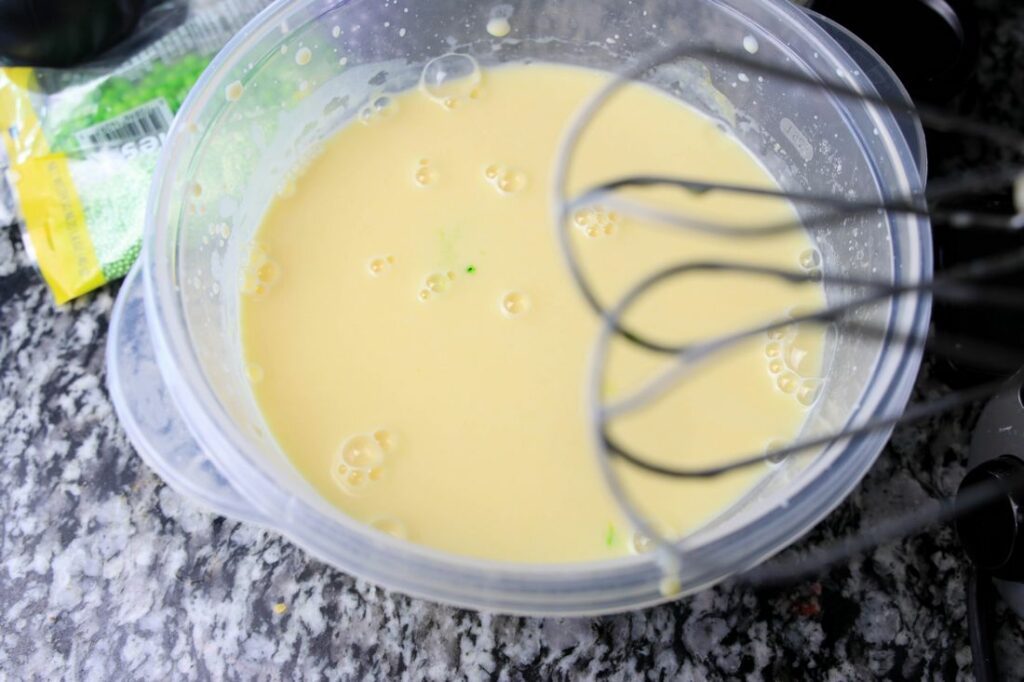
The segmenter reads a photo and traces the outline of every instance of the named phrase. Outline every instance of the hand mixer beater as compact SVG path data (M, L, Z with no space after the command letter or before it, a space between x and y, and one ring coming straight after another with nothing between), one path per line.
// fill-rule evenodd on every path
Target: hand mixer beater
M843 362L836 362L812 396L802 435L792 442L726 458L711 466L670 465L656 453L642 452L612 432L616 420L649 407L731 349L751 339L808 326L825 327L833 355L845 352L843 338L870 339L889 349L923 349L938 356L1024 365L1024 348L1001 345L977 336L937 336L899 316L910 306L937 300L950 305L985 306L1003 314L1024 312L1024 292L994 283L994 279L1024 272L1024 248L992 255L912 280L895 268L889 273L850 263L834 245L841 242L851 251L872 246L858 236L869 220L888 227L886 242L900 249L900 233L928 233L930 223L938 230L1016 231L1024 227L1024 135L1009 129L909 103L908 98L875 92L857 72L825 74L808 66L764 57L744 41L744 50L723 49L720 45L673 45L635 61L600 90L578 114L563 139L554 176L554 226L566 266L583 298L602 320L591 354L586 403L597 465L622 512L656 552L666 595L679 590L681 574L703 576L704 585L725 576L724 561L713 545L716 521L682 538L669 537L642 510L621 479L622 466L678 479L708 480L740 469L774 463L793 484L772 502L782 509L803 474L826 464L857 438L881 434L884 439L895 425L944 413L997 393L1004 380L984 383L911 404L849 395ZM855 182L872 176L869 162L848 183L834 182L829 189L809 188L812 183L775 173L781 187L769 188L700 177L629 174L570 192L572 171L581 139L618 91L635 81L662 82L664 74L695 73L706 83L710 81L704 62L737 71L741 83L785 90L788 102L812 100L821 107L857 111L868 120L894 120L907 137L920 136L920 126L1002 147L1014 161L932 180L927 190L904 182ZM805 230L817 247L800 269L780 269L745 260L694 258L649 273L617 300L603 303L570 235L573 214L598 207L644 223L646 228L696 232L724 240L761 240L787 232ZM798 287L810 282L823 284L827 302L821 309L793 311L790 315L684 343L668 343L651 331L628 323L630 313L660 286L707 274L779 281ZM978 510L1020 488L1019 480L975 484L933 507L914 510L799 560L765 565L735 578L754 585L805 577L866 548ZM645 189L668 189L695 197L726 195L783 199L792 203L799 219L739 225L646 200ZM624 396L609 399L601 394L614 344L622 342L662 356L662 369ZM765 131L737 110L708 106L709 99L675 80L667 87L751 141ZM1016 215L957 209L958 199L990 191L1016 191ZM828 155L829 139L816 149L790 118L782 117L779 128L806 168L816 152ZM888 144L878 125L863 145ZM779 144L761 148L787 154ZM671 453L674 443L664 443L665 453Z

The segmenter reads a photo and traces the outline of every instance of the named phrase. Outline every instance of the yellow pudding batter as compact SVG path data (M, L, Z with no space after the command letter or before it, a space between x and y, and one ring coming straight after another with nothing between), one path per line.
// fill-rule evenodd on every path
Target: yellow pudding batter
M243 281L242 332L253 389L273 436L318 492L347 513L392 534L442 550L503 561L554 562L607 558L643 549L604 487L596 465L584 407L588 358L599 326L562 263L551 224L550 186L555 150L571 115L606 79L600 72L537 63L476 73L444 91L428 88L378 100L335 137L267 213ZM710 364L650 408L617 420L611 430L619 440L656 461L697 466L722 462L795 437L818 388L823 338L812 329L790 329L774 338L758 338ZM773 181L743 148L708 119L652 89L634 85L615 97L583 139L571 180L577 188L638 171L773 186ZM803 232L765 240L731 240L681 233L631 220L599 207L579 212L568 227L588 275L605 304L614 302L645 274L679 261L715 258L739 259L789 268L814 267L817 256ZM748 276L703 274L655 289L628 317L629 324L661 340L685 341L783 316L796 307L818 307L824 298L820 285L789 285ZM620 466L632 498L668 533L690 531L739 499L765 472L764 466L705 481L679 481ZM655 200L722 220L746 222L793 219L788 202L718 193L695 195L660 189L646 193ZM604 390L605 397L623 396L666 363L666 358L621 343L615 347Z

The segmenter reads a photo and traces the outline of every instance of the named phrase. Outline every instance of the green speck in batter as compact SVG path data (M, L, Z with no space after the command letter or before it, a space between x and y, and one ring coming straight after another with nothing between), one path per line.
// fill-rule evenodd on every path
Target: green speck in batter
M616 536L616 530L613 523L609 523L607 529L605 538L606 546L611 547L615 544Z

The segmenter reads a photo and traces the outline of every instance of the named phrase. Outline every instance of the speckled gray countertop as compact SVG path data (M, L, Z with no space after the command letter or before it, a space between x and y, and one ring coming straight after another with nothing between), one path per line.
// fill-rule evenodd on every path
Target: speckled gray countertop
M11 229L0 237L0 679L432 679L770 679L969 679L971 660L965 618L965 564L952 530L944 527L879 548L812 581L769 592L722 586L672 604L623 615L582 619L537 619L477 614L391 594L325 566L273 533L205 513L163 485L134 453L114 415L105 390L104 343L116 286L56 311ZM973 411L899 430L874 468L852 495L800 545L804 548L861 529L895 512L953 492L962 475ZM1024 8L1013 0L984 0L982 82L979 105L989 115L1024 129ZM1024 623L1000 606L997 651L1006 679L1024 679ZM918 381L918 395L943 388L928 366Z

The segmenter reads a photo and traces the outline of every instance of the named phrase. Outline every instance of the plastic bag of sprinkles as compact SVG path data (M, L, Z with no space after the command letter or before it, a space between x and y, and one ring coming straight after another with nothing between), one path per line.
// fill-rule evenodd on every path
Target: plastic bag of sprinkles
M157 158L175 113L211 57L250 19L266 6L269 0L194 0L163 3L150 13L150 24L101 62L70 69L15 67L0 68L0 193L0 224L19 223L26 246L59 305L125 275L139 254L148 189Z

